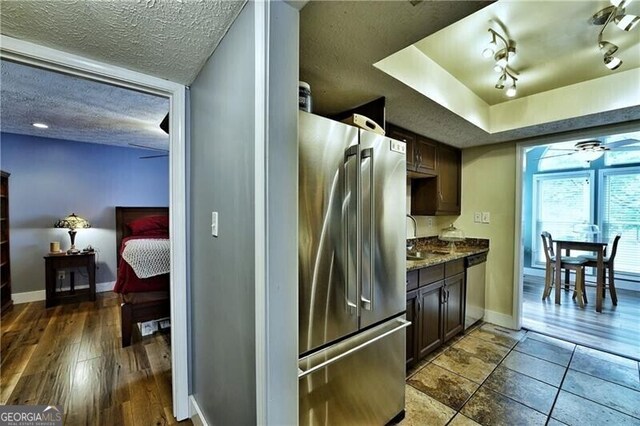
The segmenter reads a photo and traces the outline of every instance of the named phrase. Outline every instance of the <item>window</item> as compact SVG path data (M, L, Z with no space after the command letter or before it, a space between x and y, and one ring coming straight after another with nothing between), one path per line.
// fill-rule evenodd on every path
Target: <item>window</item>
M622 236L618 245L615 261L615 269L616 273L640 274L640 167L628 167L604 170L600 171L600 227L604 238L612 240L619 232Z
M593 188L594 171L579 171L577 172L534 174L533 179L533 206L532 263L538 266L544 265L545 259L540 236L541 232L546 231L555 237L572 235L574 225L585 223L594 223L593 204L594 195Z
M623 146L628 149L626 150L621 149L619 150L614 149L610 151L605 152L604 159L606 166L627 164L634 163L640 163L640 132L635 133L606 137L606 144L623 140L636 139L638 142ZM627 148L634 148L637 150L630 150Z

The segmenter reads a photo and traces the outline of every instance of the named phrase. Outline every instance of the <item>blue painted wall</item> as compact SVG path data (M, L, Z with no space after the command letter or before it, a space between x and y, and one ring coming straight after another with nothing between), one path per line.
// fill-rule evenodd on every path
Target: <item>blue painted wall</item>
M143 160L138 158L143 155L149 155L151 151L4 133L0 133L0 168L10 173L10 221L12 288L13 293L44 290L44 261L42 257L48 252L50 241L60 241L62 248L66 250L70 245L69 235L65 230L51 228L56 220L74 212L90 221L93 228L79 231L76 237L76 247L83 248L90 244L98 250L97 283L114 282L116 275L115 206L169 206L169 166L168 157ZM80 285L84 282L83 277L79 277Z

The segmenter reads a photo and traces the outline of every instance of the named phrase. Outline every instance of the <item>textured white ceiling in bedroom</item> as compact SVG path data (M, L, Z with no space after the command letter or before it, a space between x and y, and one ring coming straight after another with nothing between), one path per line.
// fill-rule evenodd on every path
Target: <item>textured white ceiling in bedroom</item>
M169 99L67 75L2 60L0 64L0 128L2 132L22 134L76 141L130 147L131 143L163 149L168 149L169 138L158 126L169 110ZM34 121L49 124L49 129L39 129L33 126Z

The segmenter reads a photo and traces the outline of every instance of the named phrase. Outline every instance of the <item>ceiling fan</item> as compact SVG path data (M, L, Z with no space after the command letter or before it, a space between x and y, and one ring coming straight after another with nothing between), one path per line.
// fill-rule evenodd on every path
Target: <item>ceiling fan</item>
M592 161L598 158L607 151L613 151L617 152L626 151L640 151L640 139L625 139L606 143L601 142L598 140L592 140L577 142L573 148L557 148L549 147L540 159L550 158L577 154L585 157L585 161ZM552 151L569 151L560 154L550 155L545 155ZM636 146L630 146L634 144L639 144Z
M129 143L130 146L134 146L135 147L154 151L163 152L163 154L151 155L138 157L141 159L147 159L164 157L168 157L169 153L169 151L164 149L147 146L133 143Z

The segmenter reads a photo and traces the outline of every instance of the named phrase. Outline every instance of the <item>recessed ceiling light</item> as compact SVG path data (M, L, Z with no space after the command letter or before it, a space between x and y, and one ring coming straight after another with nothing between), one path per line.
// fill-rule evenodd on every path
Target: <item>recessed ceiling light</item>
M39 128L43 129L47 129L49 126L47 124L41 123L35 122L37 123L32 123L33 126Z

